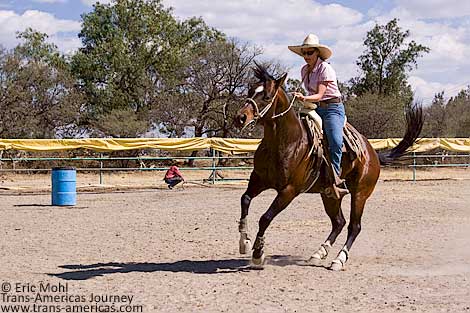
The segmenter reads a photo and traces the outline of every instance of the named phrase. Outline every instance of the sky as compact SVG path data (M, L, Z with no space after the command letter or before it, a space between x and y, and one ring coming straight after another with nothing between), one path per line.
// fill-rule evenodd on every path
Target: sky
M418 59L418 68L409 73L409 81L415 93L415 99L429 105L436 93L444 91L446 97L454 96L461 90L470 85L470 16L470 0L341 0L335 1L315 0L162 0L166 7L172 7L174 15L181 20L195 16L203 18L207 24L220 30L228 36L263 48L265 58L278 60L289 68L289 77L300 79L300 68L304 63L303 59L287 49L287 45L299 45L310 32L320 37L320 43L330 46L334 53L329 61L337 72L338 80L345 82L359 74L356 60L364 51L363 43L367 32L377 23L382 25L394 18L398 18L400 27L404 30L411 30L409 39L429 47L431 52ZM48 34L51 40L65 53L70 53L80 47L81 43L77 35L81 27L81 15L91 11L94 0L0 0L0 44L8 49L17 45L16 32L29 27ZM102 0L101 3L110 3L110 0Z

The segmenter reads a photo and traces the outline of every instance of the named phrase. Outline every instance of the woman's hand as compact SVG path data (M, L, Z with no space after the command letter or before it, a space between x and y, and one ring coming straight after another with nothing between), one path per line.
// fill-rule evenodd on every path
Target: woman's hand
M305 96L301 93L297 92L293 92L293 96L301 101L305 101Z

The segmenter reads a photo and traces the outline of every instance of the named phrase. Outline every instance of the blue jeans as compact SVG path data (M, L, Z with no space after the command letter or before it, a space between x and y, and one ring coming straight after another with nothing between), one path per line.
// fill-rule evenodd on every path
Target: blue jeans
M329 104L327 108L318 107L315 111L319 114L323 121L323 128L328 140L329 145L330 157L333 167L338 175L340 171L341 159L342 155L343 135L343 128L345 121L345 111L343 103L333 103Z
M168 184L168 186L170 189L177 185L178 184L184 180L181 177L177 176L175 176L175 177L167 179L165 177L164 181Z

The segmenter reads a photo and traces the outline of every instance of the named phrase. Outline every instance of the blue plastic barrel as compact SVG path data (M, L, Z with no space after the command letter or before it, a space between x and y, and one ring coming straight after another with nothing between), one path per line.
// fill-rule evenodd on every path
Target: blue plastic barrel
M56 167L52 169L52 205L59 206L71 206L76 205L76 169L71 167Z

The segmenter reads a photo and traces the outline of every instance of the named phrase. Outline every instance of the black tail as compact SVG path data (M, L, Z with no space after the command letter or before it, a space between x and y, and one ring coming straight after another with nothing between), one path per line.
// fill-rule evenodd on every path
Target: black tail
M403 161L402 157L406 154L406 150L414 144L421 132L424 122L422 106L418 105L413 105L415 106L410 106L406 113L407 130L403 138L396 147L390 150L378 153L381 166L382 165L389 165L397 161Z

